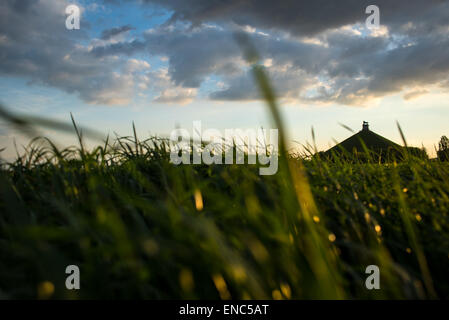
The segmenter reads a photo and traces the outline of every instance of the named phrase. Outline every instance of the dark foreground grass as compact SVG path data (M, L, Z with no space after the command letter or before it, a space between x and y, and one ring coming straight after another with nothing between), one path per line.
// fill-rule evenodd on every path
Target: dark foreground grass
M337 156L332 162L313 157L309 160L286 155L286 137L274 93L261 66L257 64L257 55L246 39L239 38L247 60L252 63L255 79L268 106L274 125L279 131L279 172L272 176L259 176L257 165L174 165L170 163L166 141L155 139L139 141L136 136L120 138L90 151L83 147L81 135L75 125L81 146L60 150L48 141L36 140L22 157L10 164L3 164L0 173L0 298L120 298L285 299L310 298L331 299L356 298L449 298L449 164L404 154L402 163L380 164L368 157L363 162L346 160ZM32 122L65 131L67 126L44 119L33 118L26 121L0 109L0 116L32 134ZM81 290L70 291L65 288L65 270L67 265L78 265L81 271ZM369 264L380 267L380 290L367 290L365 286L365 269Z
M164 141L153 139L142 141L132 138L123 138L89 152L82 148L59 149L41 140L34 141L25 156L8 165L3 165L0 176L0 298L192 298L221 299L234 298L449 298L449 219L449 164L410 157L400 164L328 162L317 159L302 161L298 158L282 159L279 171L275 176L259 176L257 165L171 165ZM79 265L81 272L81 291L65 290L65 267L72 264ZM365 268L372 264L380 266L382 290L365 289Z

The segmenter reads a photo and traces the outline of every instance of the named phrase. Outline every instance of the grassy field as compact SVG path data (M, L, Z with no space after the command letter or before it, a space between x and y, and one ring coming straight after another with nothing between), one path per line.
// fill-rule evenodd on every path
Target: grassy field
M231 298L448 298L449 243L448 196L449 164L412 158L400 164L354 163L330 163L316 159L304 161L293 157L288 160L290 168L282 167L275 176L259 176L256 165L199 165L175 166L169 163L169 154L153 140L135 142L133 138L122 138L114 144L88 152L79 148L59 150L43 145L30 149L26 156L3 168L0 177L0 292L2 298ZM65 267L72 263L81 268L81 291L65 290ZM367 290L364 285L366 265L379 265L381 273L381 290Z
M35 140L24 155L11 164L3 163L0 176L0 298L54 298L61 299L94 298L292 299L391 298L449 298L449 164L417 158L407 154L401 163L351 162L337 158L333 162L299 156L286 156L285 137L274 97L262 70L255 66L254 72L277 128L280 128L280 163L278 174L271 176L259 176L257 165L171 165L164 140L150 139L142 141L135 136L118 138L90 151L81 145L61 150L43 139ZM73 263L81 269L81 290L71 292L65 288L65 267ZM380 266L381 290L367 290L365 268L369 265Z

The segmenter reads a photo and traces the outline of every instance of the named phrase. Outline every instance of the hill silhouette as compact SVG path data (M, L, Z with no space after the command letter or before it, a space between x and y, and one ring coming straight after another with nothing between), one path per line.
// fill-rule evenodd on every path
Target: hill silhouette
M324 152L319 153L320 156L326 158L332 158L333 154L341 156L352 157L357 156L359 160L366 157L366 151L376 158L378 158L382 161L388 161L394 159L398 160L402 159L405 150L407 150L416 156L423 157L427 157L426 152L418 148L412 147L406 148L372 131L369 128L368 122L363 122L362 130Z

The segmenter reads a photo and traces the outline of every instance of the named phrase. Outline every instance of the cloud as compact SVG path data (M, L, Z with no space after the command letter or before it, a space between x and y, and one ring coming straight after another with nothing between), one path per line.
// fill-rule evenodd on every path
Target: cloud
M265 66L279 97L285 100L327 103L332 102L351 105L362 105L370 100L420 85L430 85L437 84L449 74L449 42L438 35L412 39L400 37L396 39L387 37L389 30L383 30L382 35L363 36L353 27L344 26L321 34L312 41L283 36L266 36L251 31L251 40L265 61L271 61ZM210 95L210 99L229 100L252 100L260 98L252 79L247 71L248 67L241 57L241 51L235 43L231 31L226 29L203 27L193 29L172 28L153 29L145 34L145 44L148 52L169 57L169 74L176 84L185 87L198 88L210 74L218 76L228 85L225 89L217 90Z
M161 91L159 96L152 101L163 103L175 103L181 105L185 105L191 103L197 95L197 90L190 88L166 88Z
M303 70L287 65L270 65L269 67L265 67L276 95L281 99L283 103L287 103L296 102L306 95L308 90L319 82L315 77L309 75ZM260 100L261 94L253 79L252 73L248 71L240 75L226 78L228 85L225 89L216 91L211 94L209 98L216 100L229 100L233 101L252 100Z
M93 41L93 45L89 51L93 56L98 57L112 56L117 55L121 55L126 54L124 55L130 56L138 52L143 51L146 47L145 43L137 40L118 42L115 41L111 42L97 41Z
M361 0L342 0L335 2L324 0L281 0L276 2L265 0L232 0L228 1L200 0L143 0L138 3L158 6L173 13L169 20L144 32L138 31L129 25L109 26L95 39L86 31L68 31L63 27L65 19L64 8L70 2L51 0L29 1L4 0L0 4L0 76L25 76L30 82L52 86L77 95L86 102L98 104L127 104L137 95L144 93L152 96L153 100L162 103L188 103L194 100L210 78L214 77L220 85L206 88L210 99L240 101L261 99L234 35L235 31L246 32L257 49L277 94L283 102L334 103L349 105L364 105L371 100L404 91L404 99L411 99L425 93L427 85L449 89L449 2L436 0L377 0L381 15L381 29L367 30L364 25L366 6L372 2ZM161 57L164 67L154 70L142 56ZM110 10L118 10L127 2L115 1L103 1L109 4L114 3Z
M196 97L198 92L198 88L185 88L176 84L170 77L166 68L161 69L147 75L146 79L154 79L150 84L155 91L160 93L153 99L154 102L163 103L168 103L184 105L191 103Z
M410 100L415 99L419 97L428 93L430 91L426 90L415 90L407 93L403 96L404 100Z
M145 33L145 41L148 52L155 55L167 56L169 60L169 74L176 84L184 87L193 88L198 88L205 79L212 74L227 75L239 73L244 63L238 47L233 38L232 33L212 28L205 27L191 32L188 28L162 28L164 27L150 30Z
M232 22L241 26L250 26L267 30L273 29L286 31L294 35L315 35L325 31L343 26L364 22L366 18L365 8L374 2L367 0L341 0L337 1L319 0L282 0L278 1L266 0L230 0L226 1L194 0L187 1L181 0L144 0L143 2L161 6L173 12L172 20L189 21L196 25L206 22L223 23ZM425 1L419 0L378 0L374 3L381 9L381 23L388 26L399 26L409 22L425 25L428 30L435 29L440 23L447 24L441 11L447 7L443 0L429 0ZM435 14L435 22L431 23L426 19Z
M241 52L234 42L233 33L236 28L249 34L252 41L262 57L272 62L266 68L280 98L290 101L325 103L333 102L350 105L363 105L371 100L418 86L440 84L449 74L448 48L449 6L447 2L431 1L424 3L420 1L377 1L381 11L381 28L368 31L364 26L366 1L352 1L346 0L333 3L326 1L231 1L223 2L194 0L189 2L173 0L163 1L145 1L163 6L174 12L171 20L161 27L148 31L142 44L148 52L169 57L169 74L176 84L188 88L199 88L209 75L219 76L226 86L211 93L210 98L224 100L252 100L260 97L241 57ZM129 44L110 45L109 51L114 54L121 45L124 53L132 50Z
M412 0L380 0L376 2L381 12L381 28L370 31L365 29L363 24L367 16L364 11L371 1L349 0L330 2L325 0L301 1L236 0L226 1L195 0L187 2L179 0L146 0L145 2L162 6L173 12L169 25L184 21L192 23L189 34L181 33L175 36L166 30L158 41L157 51L170 57L170 73L176 82L185 86L198 87L208 74L217 74L223 76L228 85L227 89L212 93L210 98L237 100L256 99L257 93L241 63L232 63L238 59L239 54L231 44L233 24L252 35L252 39L261 56L272 60L274 66L290 66L280 74L273 68L267 68L270 75L277 80L278 94L283 98L297 97L304 101L329 102L356 105L419 85L434 85L447 78L449 71L448 51L449 15L449 3L437 0L424 1ZM214 31L201 28L208 23L218 26ZM233 70L233 76L226 76L222 70ZM150 44L158 37L153 34L147 38ZM309 87L315 80L316 88ZM286 84L290 89L284 89Z
M117 27L105 30L102 32L101 37L102 40L108 40L119 35L127 32L134 29L134 28L129 25L124 25L126 26Z
M0 76L17 76L24 77L30 80L30 84L40 84L55 87L69 93L74 93L87 103L100 104L127 104L132 100L136 92L135 86L137 73L129 68L129 60L125 57L110 56L104 57L94 54L88 49L106 43L111 43L112 39L128 30L129 26L106 30L103 34L103 38L108 40L90 39L84 30L70 31L65 28L65 7L70 3L66 1L43 0L37 1L17 1L8 0L0 2Z

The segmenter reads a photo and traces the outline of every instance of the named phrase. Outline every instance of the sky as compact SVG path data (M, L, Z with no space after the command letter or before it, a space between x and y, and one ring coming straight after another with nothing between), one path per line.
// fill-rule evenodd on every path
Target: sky
M351 135L340 123L359 131L364 120L370 122L370 129L395 142L402 143L395 121L400 123L409 145L426 148L431 157L435 155L434 147L442 135L448 135L449 103L449 1L437 0L342 0L338 1L318 0L137 0L68 1L61 0L1 0L0 5L0 101L8 110L21 114L39 116L69 122L71 112L79 125L108 134L131 135L133 120L139 136L168 135L177 125L191 131L193 121L202 121L202 128L267 128L272 126L268 111L253 80L250 68L235 38L235 33L245 33L255 48L275 90L292 148L312 141L311 130L313 126L318 150L324 150ZM6 148L0 155L7 159L15 156L14 141L20 148L30 140L0 121L0 149ZM80 30L67 30L66 25L66 6L76 5L81 9ZM380 26L370 30L366 25L366 6L376 4L380 11ZM42 129L42 133L61 145L75 143L74 136Z

